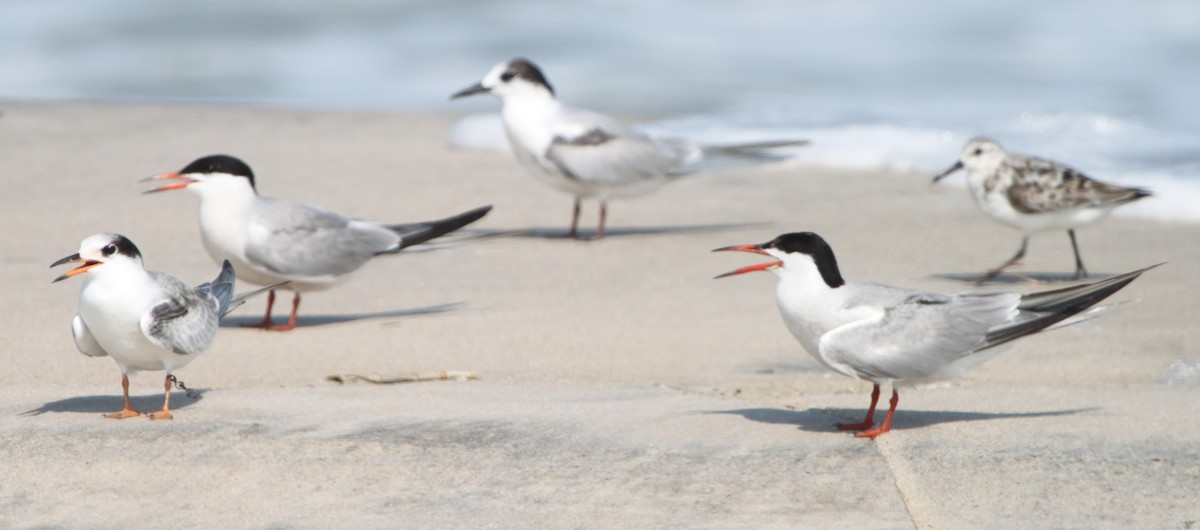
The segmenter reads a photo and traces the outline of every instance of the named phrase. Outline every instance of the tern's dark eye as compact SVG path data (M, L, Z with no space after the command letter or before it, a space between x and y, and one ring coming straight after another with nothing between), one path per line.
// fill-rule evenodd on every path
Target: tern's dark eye
M516 75L516 73L511 71L505 71L500 77L501 81L507 82L514 78Z
M973 153L976 157L977 156L981 155L983 151L982 148L976 148Z
M105 246L101 249L102 254L106 256L111 256L117 252L117 248L114 244L110 244Z

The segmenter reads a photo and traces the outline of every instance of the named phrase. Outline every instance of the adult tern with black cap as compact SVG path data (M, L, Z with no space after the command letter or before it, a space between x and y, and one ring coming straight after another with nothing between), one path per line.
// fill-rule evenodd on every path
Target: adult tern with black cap
M897 387L958 377L1000 352L1011 341L1049 328L1073 323L1088 317L1082 313L1133 281L1150 267L1092 283L1037 293L996 292L945 294L918 291L872 283L854 283L843 280L831 247L817 233L803 232L781 235L766 243L721 247L714 251L740 251L770 256L774 261L748 266L717 276L722 277L769 269L779 277L776 292L777 304L786 326L807 352L826 367L840 374L874 383L871 402L865 419L859 423L838 425L839 430L859 430L858 437L873 438L890 430L899 399ZM875 410L883 384L891 384L893 391L883 425L873 429Z
M315 206L260 196L256 190L254 173L244 161L229 155L212 155L197 159L178 171L164 173L147 179L172 181L145 193L185 189L200 195L200 227L203 244L213 259L231 261L240 279L259 285L269 285L283 281L289 282L283 288L294 292L291 314L286 325L272 325L271 314L276 292L270 291L264 320L253 327L277 331L286 331L295 328L301 292L324 290L336 285L376 256L396 253L410 246L428 241L473 223L487 214L492 206L481 207L444 219L424 222L392 224L347 217Z

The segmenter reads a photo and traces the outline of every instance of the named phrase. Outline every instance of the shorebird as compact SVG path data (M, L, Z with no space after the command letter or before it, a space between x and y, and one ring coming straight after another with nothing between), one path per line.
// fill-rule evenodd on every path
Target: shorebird
M178 171L162 173L144 180L173 180L146 193L185 189L200 195L200 226L203 245L215 260L230 260L242 280L261 285L289 282L283 288L294 292L291 314L286 325L273 325L271 315L276 291L271 290L264 319L252 327L287 332L295 327L301 292L324 290L336 285L376 256L396 253L407 247L433 239L463 227L485 216L492 206L481 207L441 220L402 224L389 224L343 216L314 206L260 196L256 191L254 173L244 161L228 155L211 155L196 160Z
M492 94L502 101L501 115L505 130L517 160L547 185L573 195L575 199L569 237L580 239L577 229L582 199L596 198L600 205L597 239L604 238L608 199L643 195L656 190L669 180L699 170L719 169L730 165L784 160L790 156L770 150L775 148L805 145L808 141L772 141L731 145L703 145L693 141L675 138L656 138L633 131L610 116L569 106L559 101L547 78L535 64L525 59L518 58L495 65L481 81L453 94L451 99L480 94Z
M803 232L782 235L766 243L721 247L714 251L740 251L770 256L774 261L748 266L720 275L716 278L769 269L779 277L775 297L785 325L805 350L824 366L843 375L872 382L874 386L866 418L860 423L838 425L839 430L859 430L858 437L872 438L889 431L899 399L897 387L958 377L1000 352L1010 341L1057 326L1067 325L1088 317L1080 314L1133 281L1150 267L1088 284L1025 295L1009 292L937 294L872 283L848 283L841 275L832 248L818 234ZM874 429L874 416L883 383L892 385L890 408L881 427Z
M210 346L217 332L219 318L238 306L246 297L261 293L260 291L234 297L235 272L227 260L217 277L194 288L167 274L144 270L141 253L131 240L122 235L105 233L91 236L82 241L78 252L54 262L51 267L73 262L82 264L52 281L57 282L74 276L85 275L79 297L78 313L72 321L72 333L79 351L91 357L111 356L121 370L124 405L122 410L106 415L107 418L121 419L140 415L130 404L128 375L140 371L166 371L163 409L148 416L152 419L171 419L170 392L176 370L184 367Z
M977 137L966 144L961 153L960 160L951 167L933 178L935 183L964 167L967 171L967 183L972 197L985 214L997 222L1022 231L1022 243L1016 254L999 266L986 272L977 282L982 283L992 279L1024 258L1029 237L1039 232L1065 229L1069 235L1076 262L1075 279L1087 277L1087 271L1081 258L1074 229L1103 219L1116 207L1151 195L1150 191L1140 188L1119 186L1097 181L1070 167L1052 161L1006 152L996 141L983 137Z

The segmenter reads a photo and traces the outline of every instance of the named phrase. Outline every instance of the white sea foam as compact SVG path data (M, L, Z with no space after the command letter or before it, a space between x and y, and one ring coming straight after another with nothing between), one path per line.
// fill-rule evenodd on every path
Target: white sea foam
M1200 105L1195 104L1200 71L1194 64L1200 45L1200 3L1195 0L1011 0L1004 2L798 2L791 0L720 2L605 0L479 2L475 0L329 0L165 2L161 0L7 0L0 3L0 43L6 75L0 76L0 98L147 101L214 101L329 108L405 109L426 112L469 112L496 109L489 97L447 102L447 95L477 80L493 63L523 55L541 64L564 101L621 115L692 116L644 124L648 131L699 136L713 142L800 136L815 140L794 162L853 168L942 170L971 135L988 134L1013 150L1068 163L1099 179L1153 187L1159 196L1117 210L1117 215L1197 220L1200 178ZM505 140L494 122L474 117L454 131L455 142L501 148Z

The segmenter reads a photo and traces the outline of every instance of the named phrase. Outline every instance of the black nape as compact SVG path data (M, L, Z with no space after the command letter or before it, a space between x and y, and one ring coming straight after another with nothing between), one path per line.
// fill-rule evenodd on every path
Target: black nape
M111 243L102 249L102 253L106 255L119 254L132 258L140 258L141 254L139 250L133 242L123 235L117 234L111 234ZM113 247L110 252L109 247Z
M767 243L763 244L761 248L774 248L789 254L804 254L812 257L825 283L831 288L838 288L846 283L841 276L832 247L820 236L810 231L784 234Z
M548 81L539 68L529 60L522 58L517 58L510 61L505 71L502 75L502 79L507 81L515 77L523 79L534 84L544 85L552 95L555 93L553 88Z

